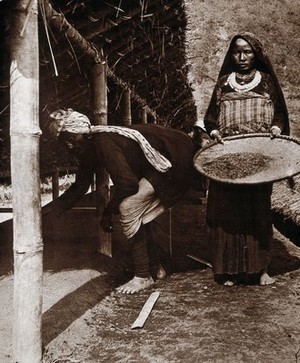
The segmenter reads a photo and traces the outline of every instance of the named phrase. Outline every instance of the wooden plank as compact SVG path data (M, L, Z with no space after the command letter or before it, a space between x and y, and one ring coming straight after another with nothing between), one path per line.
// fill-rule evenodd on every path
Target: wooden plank
M138 317L133 324L132 323L131 329L142 328L150 313L160 294L159 292L153 292L149 297L143 307Z

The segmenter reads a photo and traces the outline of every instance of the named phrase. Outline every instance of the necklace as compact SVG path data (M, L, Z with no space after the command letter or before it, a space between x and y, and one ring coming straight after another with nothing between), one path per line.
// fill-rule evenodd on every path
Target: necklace
M261 79L261 75L259 71L255 70L255 74L253 79L249 83L241 84L236 81L236 76L237 76L235 72L232 72L229 76L227 80L227 81L231 88L232 88L237 92L247 92L254 88L260 83Z
M240 73L236 72L236 80L241 84L249 83L255 77L256 69L254 69L249 73Z

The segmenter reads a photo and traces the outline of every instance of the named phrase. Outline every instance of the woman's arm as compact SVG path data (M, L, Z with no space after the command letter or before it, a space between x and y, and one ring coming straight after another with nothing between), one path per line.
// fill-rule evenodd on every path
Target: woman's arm
M81 161L77 174L76 172L76 178L74 183L58 198L57 198L43 207L42 210L43 215L53 211L56 215L59 215L70 209L85 195L93 181L94 174L94 170L91 169L91 166Z
M274 82L272 77L269 75L267 75L267 79L266 80L268 84L269 91L271 100L272 100L274 107L274 116L271 127L276 126L274 127L278 127L281 131L282 132L286 127L287 118L284 111L285 107L282 103L280 96L279 96Z

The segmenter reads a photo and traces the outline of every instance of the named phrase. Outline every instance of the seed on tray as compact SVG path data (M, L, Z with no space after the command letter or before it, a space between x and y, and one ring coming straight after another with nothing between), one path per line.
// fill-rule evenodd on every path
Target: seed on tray
M257 173L268 167L269 163L273 158L269 156L263 155L259 153L253 153L246 152L242 153L229 153L225 155L219 157L211 161L203 163L202 167L204 172L209 176L214 177L220 179L240 179Z

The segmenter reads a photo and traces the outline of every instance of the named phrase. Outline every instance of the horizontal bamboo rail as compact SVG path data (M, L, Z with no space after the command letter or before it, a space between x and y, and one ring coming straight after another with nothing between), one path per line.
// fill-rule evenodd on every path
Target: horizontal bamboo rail
M46 0L39 0L43 2L43 7L48 24L54 27L58 31L64 33L71 43L81 49L87 57L89 57L93 59L95 63L106 62L105 58L101 51L92 43L86 40L66 19L63 14L59 13L53 9L52 5ZM140 96L136 93L131 85L124 81L119 77L107 66L107 76L117 85L123 89L127 90L127 89L131 90L131 99L143 107L145 107L148 114L149 114L156 120L158 119L158 115L157 115L155 110L153 110L147 105L147 101Z

